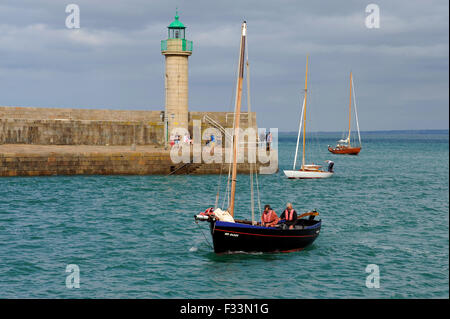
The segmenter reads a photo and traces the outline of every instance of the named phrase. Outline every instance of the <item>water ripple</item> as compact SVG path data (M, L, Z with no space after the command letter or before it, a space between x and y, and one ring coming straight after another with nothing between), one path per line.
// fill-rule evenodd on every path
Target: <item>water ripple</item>
M363 136L365 144L359 157L345 157L328 154L325 146L335 142L326 135L314 140L322 147L308 159L317 162L333 158L337 175L330 179L321 181L291 181L283 178L282 169L291 167L296 136L285 135L280 142L280 173L260 178L262 205L269 203L279 213L288 200L301 212L315 208L320 211L323 224L321 235L314 244L303 251L292 253L214 255L202 233L210 240L208 225L193 223L193 215L214 204L218 183L218 176L92 176L21 178L0 178L0 298L274 298L448 298L449 271L448 254L448 215L449 205L448 136ZM248 176L239 175L237 216L248 218L250 190ZM67 289L65 285L67 264L77 264L80 269L80 289ZM367 264L377 264L380 268L380 289L368 289L365 285ZM223 176L221 187L225 188Z

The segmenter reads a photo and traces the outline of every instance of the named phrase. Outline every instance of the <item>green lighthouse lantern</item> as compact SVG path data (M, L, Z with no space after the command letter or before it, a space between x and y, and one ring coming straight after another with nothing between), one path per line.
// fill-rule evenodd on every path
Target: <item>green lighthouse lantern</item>
M185 39L185 27L183 23L179 21L178 11L176 11L175 19L168 27L168 38L171 39Z
M183 23L179 21L178 10L177 10L175 15L174 20L168 27L168 39L161 41L161 51L164 52L169 51L173 51L192 52L192 46L193 48L192 41L186 40L185 36L185 32L186 28Z

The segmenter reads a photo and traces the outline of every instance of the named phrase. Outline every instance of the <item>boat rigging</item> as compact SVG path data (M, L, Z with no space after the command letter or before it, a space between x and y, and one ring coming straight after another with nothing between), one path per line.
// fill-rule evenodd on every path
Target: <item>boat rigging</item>
M284 227L287 225L282 221L272 227L266 227L263 223L254 221L253 186L253 174L251 174L250 184L252 188L251 197L251 220L235 219L238 206L236 205L237 161L239 137L239 131L245 54L247 31L247 25L245 20L242 24L236 96L233 139L231 186L229 204L226 210L210 207L203 212L194 216L196 222L201 221L209 222L214 251L216 253L245 252L273 252L280 251L284 252L301 250L313 243L319 235L322 222L314 218L320 214L315 211L307 212L301 215L291 227ZM259 203L259 190L256 169L254 173L258 195L258 205ZM247 55L247 89L249 89L249 64ZM248 147L255 147L256 140L248 143ZM248 106L250 108L249 92L247 92ZM249 116L249 125L253 125Z

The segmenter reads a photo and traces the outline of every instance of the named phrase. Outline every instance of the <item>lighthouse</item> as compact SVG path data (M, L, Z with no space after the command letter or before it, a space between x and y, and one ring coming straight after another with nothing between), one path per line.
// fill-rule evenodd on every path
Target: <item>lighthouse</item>
M168 38L161 41L161 52L165 57L165 133L166 143L171 134L175 133L174 129L179 128L188 130L188 58L192 53L193 43L185 38L185 32L186 28L180 20L177 11L173 21L168 27Z

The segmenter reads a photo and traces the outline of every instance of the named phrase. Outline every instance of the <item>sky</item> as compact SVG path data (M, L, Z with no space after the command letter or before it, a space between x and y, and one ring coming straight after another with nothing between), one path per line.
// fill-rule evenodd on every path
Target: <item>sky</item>
M386 130L449 129L449 4L447 0L368 0L308 0L238 0L217 1L205 0L69 0L1 0L0 5L0 106L17 106L151 110L164 110L164 58L161 54L160 41L167 38L167 26L172 22L177 6L180 18L187 28L186 38L194 43L193 54L189 58L189 109L193 111L232 111L233 107L241 24L244 19L248 24L248 49L250 65L250 94L252 111L257 111L258 127L277 128L281 131L297 131L304 90L306 56L309 55L307 119L310 131L343 131L348 128L349 75L352 70L360 129L364 131ZM64 9L72 2L80 7L80 29L68 29L65 22L68 15ZM380 12L380 28L366 28L366 6L372 3L378 5Z

